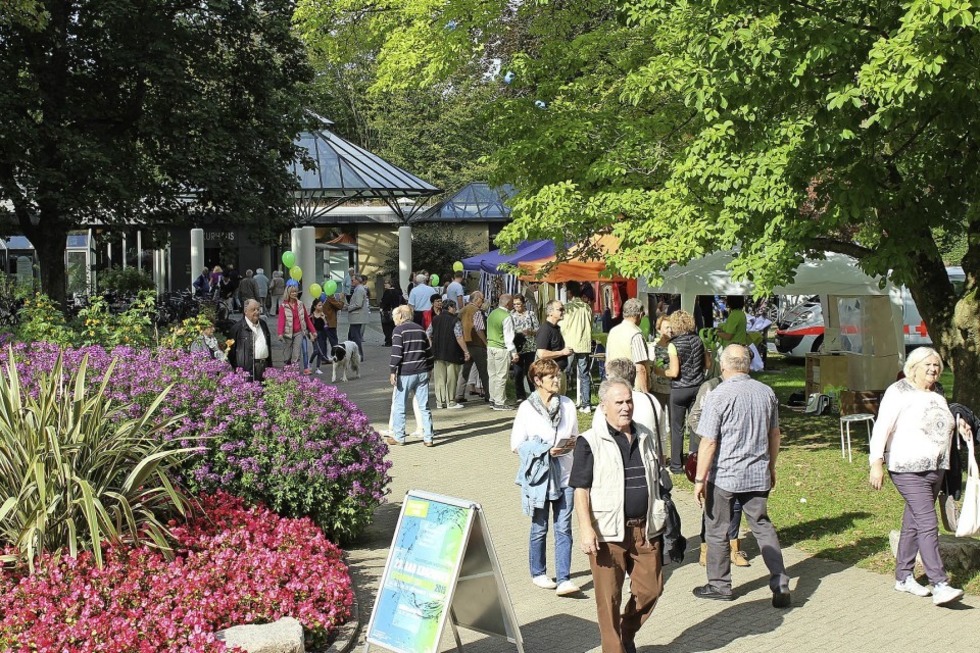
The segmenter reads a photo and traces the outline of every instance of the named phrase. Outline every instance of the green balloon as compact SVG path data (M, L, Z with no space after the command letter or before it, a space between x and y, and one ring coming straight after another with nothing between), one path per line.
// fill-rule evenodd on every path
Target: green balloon
M463 263L461 261L457 261L453 263L453 269L455 272L459 272L463 271L464 267Z
M337 290L337 282L333 279L326 281L323 287L323 291L329 296L336 294Z
M322 292L322 287L318 283L313 283L310 287L310 292L311 296L315 297L319 297Z
M438 274L432 274L430 277L430 285L434 287L438 286L440 282L440 279Z
M303 273L302 269L298 266L293 266L290 270L290 277L297 282L301 280Z
M285 251L282 255L282 262L286 268L292 268L295 264L295 255L290 251Z

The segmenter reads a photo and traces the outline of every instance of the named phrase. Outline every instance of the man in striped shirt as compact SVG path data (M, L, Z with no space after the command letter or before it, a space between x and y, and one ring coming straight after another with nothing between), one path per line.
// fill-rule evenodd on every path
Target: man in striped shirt
M722 383L705 397L697 432L701 436L694 490L696 499L704 508L707 545L707 584L692 590L697 598L733 601L728 530L731 520L733 502L738 498L770 573L770 585L773 607L785 608L790 606L789 578L786 572L777 534L768 516L767 503L769 493L776 483L775 467L780 441L778 402L772 389L749 376L750 355L747 347L732 344L726 347L721 355Z
M390 356L390 383L395 388L393 400L393 426L394 436L385 436L386 442L390 445L400 446L405 444L406 411L414 393L421 412L424 446L432 447L433 429L431 412L428 406L429 380L429 373L432 367L432 355L428 337L421 326L412 321L413 314L411 306L402 305L394 309L393 318L396 325L392 334L392 346Z

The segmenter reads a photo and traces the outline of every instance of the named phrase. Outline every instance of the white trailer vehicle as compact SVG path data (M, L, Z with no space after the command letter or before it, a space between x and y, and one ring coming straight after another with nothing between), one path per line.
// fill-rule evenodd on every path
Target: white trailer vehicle
M775 344L777 351L789 357L803 357L808 353L815 353L821 350L824 338L824 325L823 310L818 297L814 296L806 299L787 310L777 321ZM906 349L933 344L924 322L908 289L903 286L898 289L902 298L903 330ZM962 268L957 266L950 266L945 269L957 292L961 291L966 278Z

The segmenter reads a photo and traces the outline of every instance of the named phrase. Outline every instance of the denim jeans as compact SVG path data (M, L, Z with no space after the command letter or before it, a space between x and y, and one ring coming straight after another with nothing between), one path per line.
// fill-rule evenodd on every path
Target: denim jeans
M393 422L394 438L401 442L405 440L406 434L406 411L408 402L413 394L417 400L421 415L424 441L431 442L433 435L432 417L428 404L429 382L429 375L426 371L418 374L402 375L397 377L394 391L393 410Z
M571 524L573 509L573 488L567 487L561 490L561 497L553 501L546 501L545 506L534 510L530 534L529 553L530 573L533 578L547 573L546 556L546 542L548 530L549 511L553 511L554 522L556 581L560 583L570 579L570 571L572 544L572 531Z
M589 368L591 360L590 354L586 353L575 353L570 359L569 369L573 371L577 379L577 406L580 408L591 407L591 398L592 382Z

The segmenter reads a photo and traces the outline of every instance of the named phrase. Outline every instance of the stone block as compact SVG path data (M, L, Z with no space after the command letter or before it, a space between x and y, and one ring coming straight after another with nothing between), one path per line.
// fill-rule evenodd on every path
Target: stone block
M291 617L285 617L273 623L258 625L239 625L217 632L215 636L229 647L238 647L250 653L305 653L303 628L299 621Z
M962 538L952 535L940 534L939 539L940 556L947 571L962 573L980 569L980 540L973 538ZM900 530L892 530L889 536L892 554L896 557ZM917 563L922 564L921 557L917 557Z

